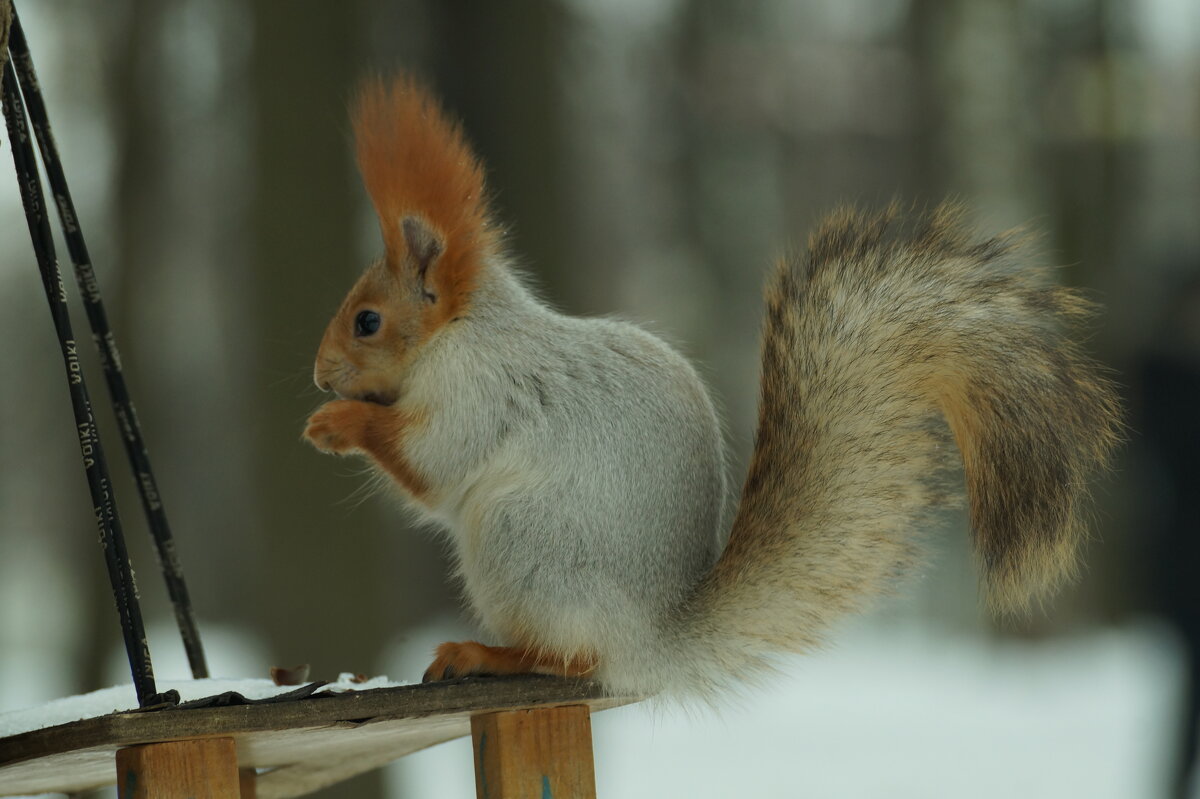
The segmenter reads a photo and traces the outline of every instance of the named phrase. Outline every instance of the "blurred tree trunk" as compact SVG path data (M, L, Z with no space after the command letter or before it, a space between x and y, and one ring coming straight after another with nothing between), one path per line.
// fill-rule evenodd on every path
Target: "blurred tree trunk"
M1110 26L1116 26L1128 12L1123 7L1104 0L1091 0L1072 15L1073 26L1056 41L1065 53L1056 54L1060 61L1088 71L1095 81L1075 112L1078 116L1072 121L1078 126L1070 140L1057 142L1049 146L1045 163L1052 180L1060 241L1067 261L1073 264L1071 278L1076 282L1088 283L1084 277L1110 273L1122 241L1122 223L1127 217L1126 199L1132 193L1125 187L1136 184L1129 175L1123 174L1128 164L1118 143L1121 135L1118 125L1117 67Z
M1130 247L1140 234L1131 206L1146 200L1136 194L1145 179L1138 175L1140 153L1132 142L1122 140L1117 72L1122 32L1129 29L1128 7L1105 0L1091 0L1072 13L1070 27L1062 26L1054 40L1062 52L1055 53L1054 65L1064 73L1069 65L1091 77L1089 93L1080 92L1080 101L1070 118L1071 130L1048 143L1043 159L1053 197L1059 258L1067 267L1068 284L1129 291L1110 295L1096 340L1087 346L1106 352L1105 361L1127 353L1128 341L1146 341L1142 334L1130 334L1129 328L1146 323L1129 310L1139 308L1140 287L1113 283L1113 274L1122 260L1139 258ZM1088 553L1088 579L1068 597L1072 604L1056 603L1056 619L1065 617L1064 608L1081 615L1098 612L1107 617L1129 606L1134 587L1129 567L1138 541L1112 522L1113 513L1099 513L1100 537L1106 545L1092 547ZM1142 282L1154 267L1144 263L1145 271L1137 270L1137 280ZM1100 502L1112 502L1101 495Z
M698 268L710 275L719 298L720 322L700 332L715 368L717 388L730 423L730 440L736 442L730 467L731 475L744 475L756 416L757 392L744 388L757 385L758 359L749 356L748 338L727 332L756 330L762 311L761 280L772 257L786 244L783 231L782 138L768 117L761 88L769 83L774 65L769 49L760 44L772 10L761 0L734 4L715 0L691 0L679 11L678 55L682 92L678 139L680 144L678 172L684 206L681 215L685 238L694 246ZM797 175L812 162L805 147L796 147Z
M561 71L562 5L558 0L531 0L521 3L469 3L461 0L430 4L433 33L440 46L432 50L437 86L452 114L464 120L468 135L485 162L494 205L503 224L512 232L510 247L531 265L531 269L554 297L574 307L581 299L569 297L576 282L570 279L567 195L564 184L561 96L557 78Z
M915 189L914 198L936 199L946 195L948 181L947 160L943 157L947 136L944 55L946 30L945 15L947 4L944 0L914 0L910 5L903 34L907 48L913 60L915 75L912 100L913 122L911 137L915 173L912 178Z
M304 420L316 404L312 390L298 394L296 376L309 374L322 330L348 286L342 280L345 264L357 261L358 195L351 168L345 118L346 98L361 67L364 1L275 3L262 0L252 5L253 40L250 77L253 165L257 180L251 204L249 261L245 265L245 289L251 294L243 334L256 355L246 396L254 422L254 460L261 514L258 535L265 544L258 605L245 609L266 636L277 665L311 662L314 678L334 678L339 670L370 672L386 634L380 584L387 576L382 531L377 523L347 530L346 483L337 481L338 463L313 451L299 440ZM381 777L377 771L325 791L322 796L368 797L381 795Z
M145 408L144 383L137 378L140 351L130 343L139 277L144 277L146 264L154 263L161 243L163 182L165 170L161 116L157 114L155 77L161 72L161 42L163 18L175 0L133 0L124 7L124 15L106 31L117 46L109 47L114 56L105 99L115 147L115 210L111 262L96 264L97 277L105 291L106 305L133 396ZM161 591L146 591L147 582L158 579L155 560L145 535L138 495L128 476L127 462L109 406L106 387L99 371L91 368L88 377L91 400L104 441L145 616L149 616L150 606L159 602ZM93 546L86 553L93 566L87 570L89 602L85 605L83 630L86 637L80 687L87 691L108 683L107 664L114 647L120 646L120 629L111 591L100 553ZM60 266L70 294L76 293L69 257L60 252ZM86 319L75 312L73 322L77 339L90 339ZM91 237L93 228L85 218L82 230ZM66 154L68 179L72 154Z

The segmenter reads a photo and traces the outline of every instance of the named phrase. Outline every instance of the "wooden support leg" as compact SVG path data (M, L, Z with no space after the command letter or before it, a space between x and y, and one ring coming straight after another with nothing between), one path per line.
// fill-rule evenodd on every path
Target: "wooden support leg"
M240 799L257 799L257 771L253 768L243 768L238 770L240 791Z
M239 799L240 792L234 740L230 738L210 738L142 745L119 750L116 756L119 799Z
M472 733L478 799L596 799L589 709L585 704L560 707L506 711L472 717Z

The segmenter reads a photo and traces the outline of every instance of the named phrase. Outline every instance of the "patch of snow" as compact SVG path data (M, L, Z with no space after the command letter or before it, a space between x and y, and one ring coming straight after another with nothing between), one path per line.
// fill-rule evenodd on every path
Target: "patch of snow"
M24 708L0 713L0 738L69 722L135 709L138 705L132 682ZM276 686L272 680L259 678L237 679L210 678L201 680L157 680L157 689L161 692L173 689L178 691L183 702L233 691L250 699L261 699L296 690L299 686ZM386 676L377 676L362 682L353 682L355 675L343 672L337 680L319 689L316 693L336 693L349 691L401 686L409 683L391 681Z

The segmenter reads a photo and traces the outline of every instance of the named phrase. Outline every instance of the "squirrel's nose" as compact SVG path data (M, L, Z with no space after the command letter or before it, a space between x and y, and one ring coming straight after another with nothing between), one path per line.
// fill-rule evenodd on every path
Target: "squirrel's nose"
M322 375L320 367L319 366L314 369L313 381L318 389L323 392L327 392L331 390L331 384L328 379Z

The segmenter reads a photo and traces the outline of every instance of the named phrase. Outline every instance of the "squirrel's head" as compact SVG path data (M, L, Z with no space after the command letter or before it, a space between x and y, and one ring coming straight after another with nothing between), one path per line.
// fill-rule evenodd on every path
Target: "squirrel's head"
M317 386L345 397L391 404L400 396L406 373L424 344L441 329L464 314L481 271L497 246L497 233L489 223L482 167L466 142L459 126L445 115L433 97L419 84L402 74L389 83L368 79L361 87L351 112L359 169L379 219L387 255L369 267L350 292L327 329L318 352L314 375Z
M399 222L404 249L372 264L355 284L327 328L318 351L313 380L321 390L332 390L342 397L391 404L398 398L407 367L427 339L461 312L465 296L456 294L435 277L445 246L442 240L422 219L410 215Z

